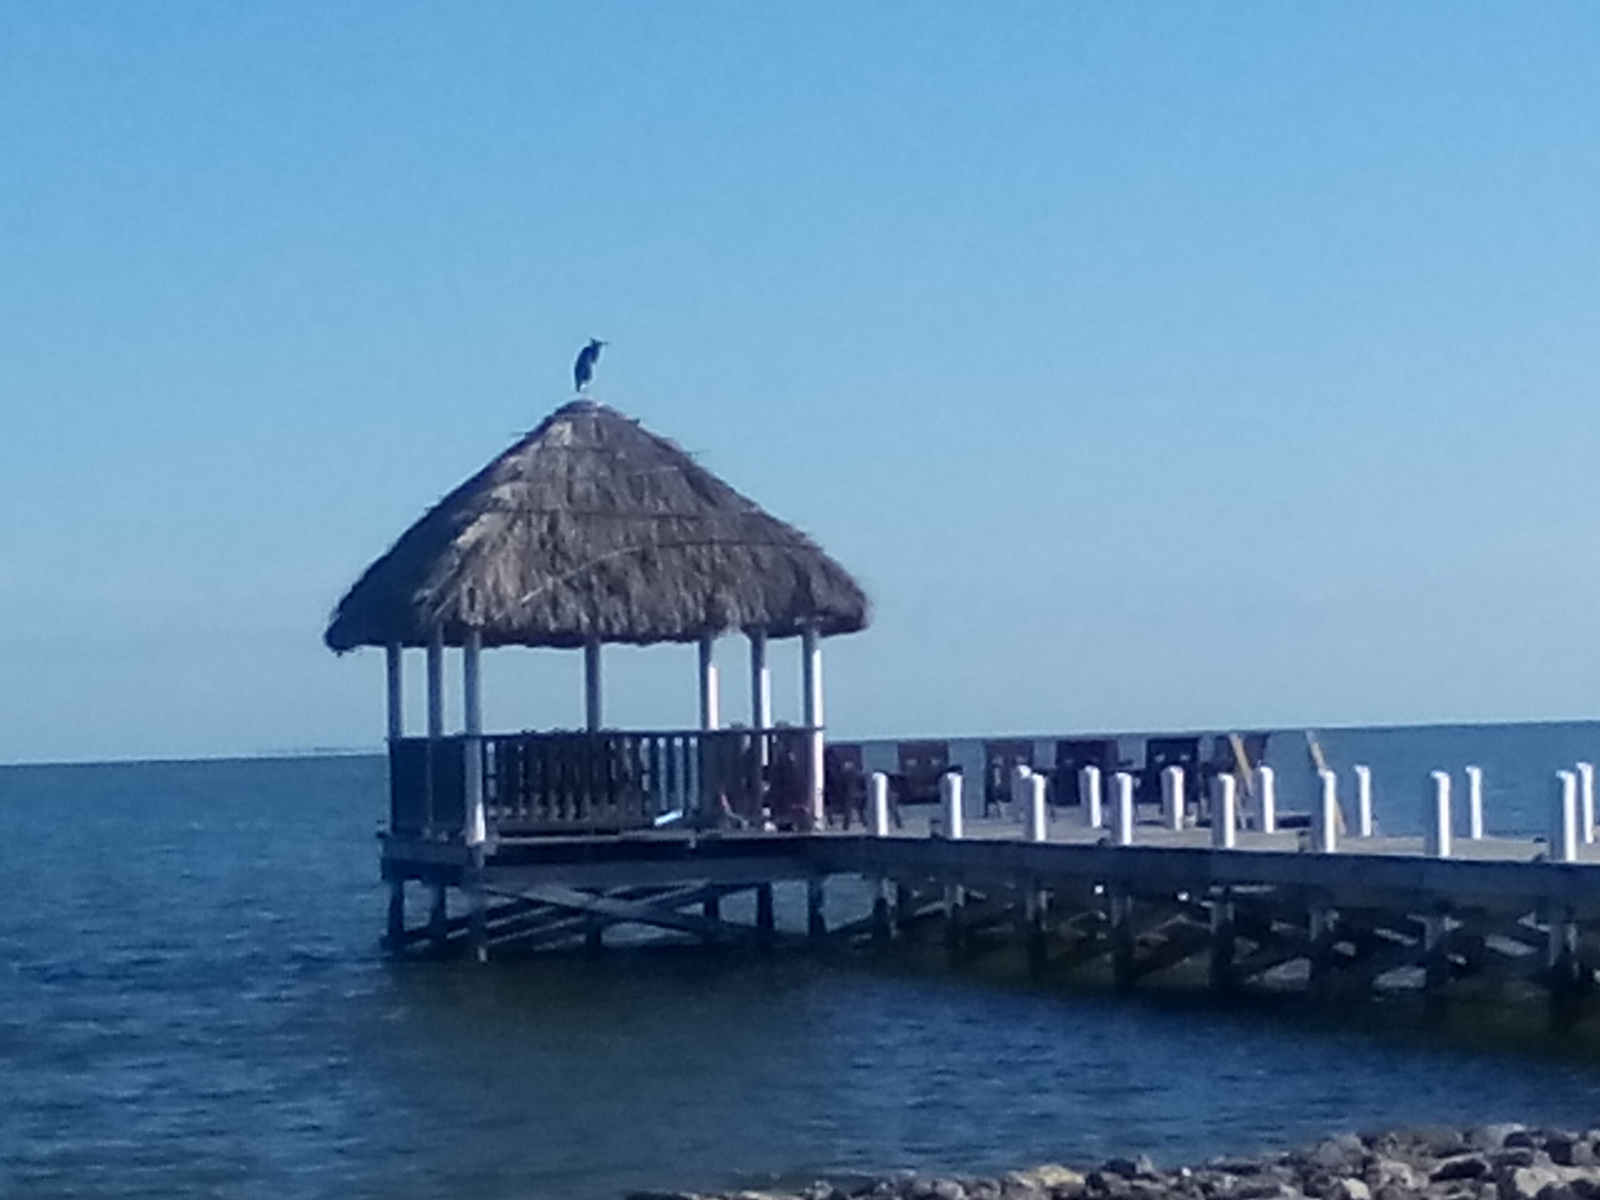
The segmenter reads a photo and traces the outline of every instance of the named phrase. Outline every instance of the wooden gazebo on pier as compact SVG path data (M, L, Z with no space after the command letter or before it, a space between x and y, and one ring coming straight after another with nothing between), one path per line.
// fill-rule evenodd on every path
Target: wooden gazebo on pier
M560 833L603 833L650 826L670 817L694 824L819 826L823 816L823 703L821 638L865 628L868 602L856 581L803 533L776 519L703 468L679 447L606 405L579 399L566 405L434 506L369 567L336 607L324 640L337 653L372 645L386 649L392 837L478 846L504 839ZM479 677L482 649L509 645L581 649L585 657L585 729L572 732L488 734L483 727ZM607 644L698 643L700 706L697 728L626 732L604 727L601 648ZM748 728L722 729L713 642L731 632L749 639L752 704ZM768 643L785 637L800 639L803 683L803 725L775 729L771 716ZM405 652L425 654L427 693L425 736L408 736L402 701ZM450 734L444 728L443 662L450 648L462 654L464 727Z

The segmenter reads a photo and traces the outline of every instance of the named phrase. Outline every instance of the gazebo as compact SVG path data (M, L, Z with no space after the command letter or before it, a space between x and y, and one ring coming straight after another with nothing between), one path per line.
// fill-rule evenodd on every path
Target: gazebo
M674 821L820 827L824 820L822 638L865 628L869 604L858 582L804 534L772 516L696 463L684 450L602 403L571 401L435 505L366 570L338 604L324 638L336 653L374 645L386 649L392 836L482 844L509 837L617 831ZM482 720L480 654L500 645L582 649L585 666L585 729L568 732L485 734ZM607 644L698 643L699 727L664 731L624 731L605 727L601 648ZM749 641L752 702L748 728L722 729L714 640L741 632ZM802 726L773 728L768 643L796 637L801 646ZM408 736L402 698L405 651L421 649L426 660L426 737ZM452 648L462 655L464 728L444 730L443 657Z

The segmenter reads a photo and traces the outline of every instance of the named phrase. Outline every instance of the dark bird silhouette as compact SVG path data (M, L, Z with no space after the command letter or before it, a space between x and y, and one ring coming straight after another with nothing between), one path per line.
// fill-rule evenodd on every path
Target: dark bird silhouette
M578 355L574 367L574 375L576 390L583 391L592 378L595 366L600 355L601 349L608 343L592 338Z

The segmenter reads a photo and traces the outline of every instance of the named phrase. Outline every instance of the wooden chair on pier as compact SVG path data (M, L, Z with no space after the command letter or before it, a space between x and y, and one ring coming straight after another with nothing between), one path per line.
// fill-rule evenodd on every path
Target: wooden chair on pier
M1031 769L1034 765L1035 747L1031 738L985 741L984 815L989 816L994 809L1005 815L1011 796L1012 778L1017 767L1024 766Z
M944 741L915 741L899 743L897 749L899 770L895 779L899 792L900 804L938 803L940 797L940 778L950 770L949 745Z
M1052 776L1053 803L1059 806L1076 806L1082 803L1078 773L1086 766L1097 767L1106 778L1121 768L1119 745L1115 738L1059 739L1055 744L1055 755Z

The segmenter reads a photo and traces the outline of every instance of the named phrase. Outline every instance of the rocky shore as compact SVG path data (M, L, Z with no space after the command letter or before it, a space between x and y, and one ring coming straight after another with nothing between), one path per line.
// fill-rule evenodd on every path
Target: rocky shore
M1257 1157L1215 1159L1200 1165L1161 1169L1146 1157L1112 1159L1094 1166L1043 1165L994 1177L936 1177L912 1174L843 1180L820 1180L800 1190L703 1193L638 1191L625 1200L854 1200L861 1197L889 1200L1600 1200L1600 1128L1583 1131L1530 1128L1516 1123L1466 1129L1424 1128L1332 1137L1304 1150Z

